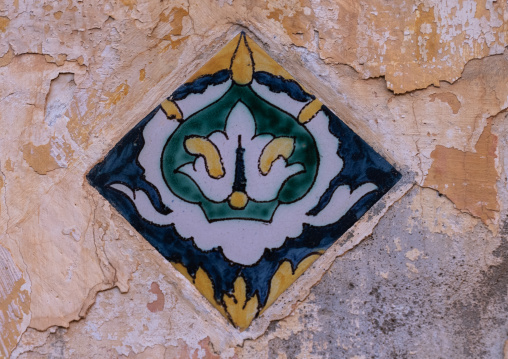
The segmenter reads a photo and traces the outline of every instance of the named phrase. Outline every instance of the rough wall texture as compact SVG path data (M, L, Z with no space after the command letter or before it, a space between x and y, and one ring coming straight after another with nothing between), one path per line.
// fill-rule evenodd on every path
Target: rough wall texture
M116 1L12 1L0 1L0 320L0 357L103 358L115 357L144 358L264 358L360 358L381 357L450 358L455 357L508 358L508 183L508 3L500 0L396 1L303 0L266 2L241 0L179 1L126 0ZM305 274L287 294L301 299L285 305L276 303L264 322L241 334L232 327L84 181L85 173L136 123L239 31L244 30L359 134L411 176L410 190L384 212L375 227L360 227L364 242L329 263L318 263L310 274L321 280L309 291L312 278Z

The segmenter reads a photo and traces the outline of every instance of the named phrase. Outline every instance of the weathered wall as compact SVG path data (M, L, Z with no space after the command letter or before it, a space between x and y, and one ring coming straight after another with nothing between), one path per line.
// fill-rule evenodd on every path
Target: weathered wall
M396 1L302 0L298 1L158 1L144 0L98 1L12 1L0 1L0 318L0 355L18 358L158 357L321 358L413 357L418 358L502 358L508 334L508 50L508 4L500 0ZM370 143L396 163L410 181L401 198L389 207L374 228L362 227L363 242L331 263L321 262L295 283L287 297L302 299L284 306L284 297L244 334L231 327L198 293L85 182L85 173L134 125L240 30L246 30L266 51ZM313 275L316 280L327 270L320 282L308 291Z

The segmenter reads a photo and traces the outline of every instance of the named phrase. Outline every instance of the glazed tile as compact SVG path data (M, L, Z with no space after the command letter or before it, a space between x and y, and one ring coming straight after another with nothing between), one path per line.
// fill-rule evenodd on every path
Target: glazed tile
M131 224L144 238L193 283L212 304L237 327L243 330L277 299L279 295L401 178L400 173L271 58L255 43L243 33L236 37L184 84L136 125L88 174L88 180Z

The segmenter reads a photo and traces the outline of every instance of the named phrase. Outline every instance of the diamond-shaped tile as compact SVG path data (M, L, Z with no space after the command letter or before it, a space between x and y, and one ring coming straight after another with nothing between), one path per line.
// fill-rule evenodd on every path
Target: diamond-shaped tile
M243 32L237 36L184 84L133 128L88 175L89 182L168 260L193 283L212 304L237 327L244 329L272 303L304 271L400 179L400 174L315 97L310 94Z

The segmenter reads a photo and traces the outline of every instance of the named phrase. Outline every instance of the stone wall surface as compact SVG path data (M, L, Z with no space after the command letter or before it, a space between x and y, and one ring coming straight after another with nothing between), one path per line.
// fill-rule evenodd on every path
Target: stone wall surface
M503 0L394 1L306 0L249 1L245 0L114 0L68 1L0 0L0 357L25 358L489 358L508 358L508 233L508 3ZM242 333L232 326L85 181L86 172L132 127L242 29L305 86L405 174L406 181L394 203L362 221L376 221L355 230L365 240L345 253L331 252L327 260L319 260L264 314Z

